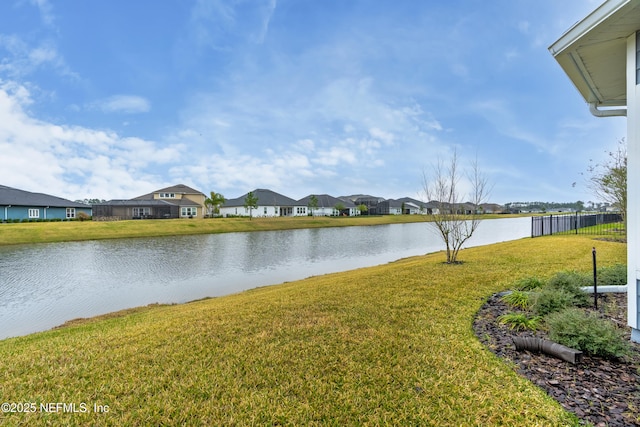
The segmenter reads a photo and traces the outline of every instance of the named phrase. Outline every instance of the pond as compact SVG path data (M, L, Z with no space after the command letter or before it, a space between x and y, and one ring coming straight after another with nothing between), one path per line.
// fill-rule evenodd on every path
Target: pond
M181 303L206 297L215 297L261 286L276 284L323 274L382 264L403 258L443 250L444 246L433 225L429 223L404 224L358 227L349 227L128 239L8 246L0 248L0 339L49 329L74 318L94 316L123 309L156 303ZM483 245L530 236L530 218L485 220L465 247Z

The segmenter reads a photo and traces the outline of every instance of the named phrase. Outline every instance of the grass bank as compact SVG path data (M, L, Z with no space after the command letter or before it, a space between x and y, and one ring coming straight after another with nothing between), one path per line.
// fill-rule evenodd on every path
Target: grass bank
M154 220L131 220L107 222L97 221L44 222L22 223L0 223L0 245L107 239L117 238L146 237L258 231L328 227L357 226L377 225L428 221L430 216L416 215L386 215L384 216L334 217L304 217L250 218L180 219ZM496 215L486 215L487 219L499 217ZM509 217L500 214L500 218Z
M103 319L94 319L56 330L0 341L0 393L4 402L33 403L34 413L0 412L1 425L364 425L426 425L449 426L498 425L556 426L573 424L575 420L542 391L514 372L513 368L482 347L472 331L472 318L489 294L508 288L513 280L532 275L547 277L564 268L590 271L592 245L597 247L600 266L624 262L626 247L620 243L595 241L585 236L548 236L462 250L461 265L443 265L443 253L410 258L380 266L321 276L182 305L150 307ZM70 413L53 404L74 404L78 412Z

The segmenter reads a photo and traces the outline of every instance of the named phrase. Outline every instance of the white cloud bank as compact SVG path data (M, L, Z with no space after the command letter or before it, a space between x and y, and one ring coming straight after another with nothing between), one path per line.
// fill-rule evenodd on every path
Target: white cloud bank
M29 91L25 86L11 82L0 82L0 167L3 177L3 184L35 192L42 192L72 199L88 197L109 198L128 198L154 189L165 180L148 171L150 166L179 160L184 146L177 144L161 147L155 142L142 139L122 137L112 132L90 129L77 126L59 125L36 119L29 115L27 107L31 102Z

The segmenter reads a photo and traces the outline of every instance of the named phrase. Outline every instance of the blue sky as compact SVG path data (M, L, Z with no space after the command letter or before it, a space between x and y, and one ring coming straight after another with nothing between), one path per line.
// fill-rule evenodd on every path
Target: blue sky
M475 157L493 185L492 202L597 200L587 189L585 176L590 160L600 163L626 134L625 118L596 118L546 48L602 2L598 0L453 0L449 1L381 0L99 0L93 1L7 0L0 3L0 184L70 198L130 198L180 182L208 194L212 190L232 199L256 188L267 188L296 199L312 194L350 195L364 193L388 198L423 197L423 177L438 159L448 160L455 149L464 167Z

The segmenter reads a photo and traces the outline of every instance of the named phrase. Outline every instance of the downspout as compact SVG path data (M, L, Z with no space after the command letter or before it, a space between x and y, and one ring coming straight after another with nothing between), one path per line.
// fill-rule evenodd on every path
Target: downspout
M606 117L623 116L627 116L627 108L615 109L610 109L598 110L598 102L590 102L589 105L591 114L596 117Z
M583 355L582 352L551 341L535 337L514 337L513 340L517 351L527 350L530 351L541 352L568 362L573 364L580 363Z

